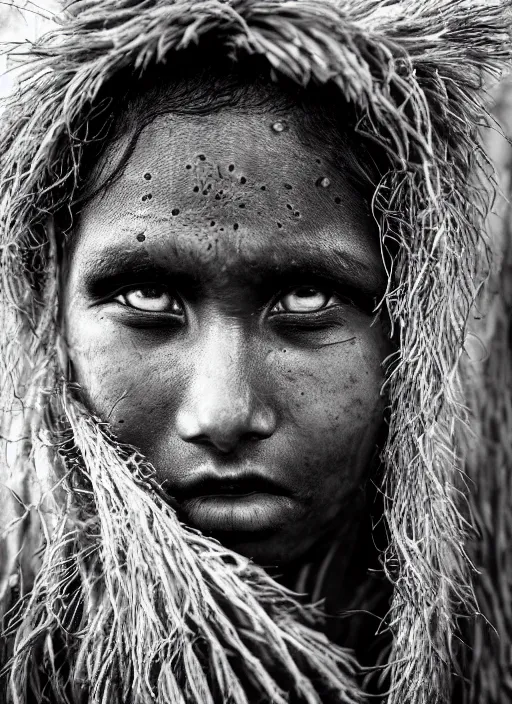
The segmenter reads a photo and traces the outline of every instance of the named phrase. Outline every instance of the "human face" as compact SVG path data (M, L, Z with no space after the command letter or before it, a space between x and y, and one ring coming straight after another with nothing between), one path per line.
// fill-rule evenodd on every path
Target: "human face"
M65 321L75 377L91 410L111 424L120 441L136 446L152 464L165 491L178 500L182 520L265 565L298 558L326 532L352 512L347 509L363 479L375 448L382 417L381 364L387 351L386 334L372 313L374 299L382 292L384 278L377 237L365 202L351 187L343 170L332 163L329 145L300 139L298 109L286 116L229 110L201 117L163 115L144 128L121 176L83 209L66 259Z

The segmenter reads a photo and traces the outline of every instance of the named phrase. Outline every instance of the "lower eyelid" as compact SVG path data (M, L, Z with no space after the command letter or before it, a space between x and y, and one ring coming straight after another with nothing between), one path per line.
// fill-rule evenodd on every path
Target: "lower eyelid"
M299 312L277 311L269 315L269 319L281 324L287 324L288 320L291 325L300 324L307 326L316 324L323 325L337 325L345 323L345 306L338 304L330 305L316 311L308 312Z
M130 328L138 328L151 330L159 328L166 329L182 329L187 321L187 317L185 313L181 314L166 312L162 312L142 311L130 306L111 301L117 304L111 308L108 314L109 318L118 324L126 326Z

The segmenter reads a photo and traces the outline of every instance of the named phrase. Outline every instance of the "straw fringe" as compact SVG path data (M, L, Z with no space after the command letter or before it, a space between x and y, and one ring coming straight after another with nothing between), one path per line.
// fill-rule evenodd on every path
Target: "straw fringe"
M27 677L36 674L31 664L33 647L39 650L39 659L50 667L50 682L31 682L33 693L56 703L82 700L92 704L107 702L167 702L171 692L173 701L201 704L228 702L248 704L255 697L281 704L291 701L319 704L330 699L353 704L361 700L352 680L355 664L347 652L333 647L315 625L322 621L320 613L300 606L260 568L202 535L179 524L174 511L156 495L151 481L154 473L134 450L118 447L79 403L66 393L63 403L73 437L60 450L68 462L61 482L68 495L58 522L46 546L44 559L32 591L20 608L9 614L9 631L14 637L14 655L9 671L12 701L26 701ZM59 662L58 649L65 647L66 663Z
M480 96L484 76L496 77L504 62L510 60L508 17L512 3L481 0L406 0L270 1L241 0L196 2L153 0L88 0L72 4L61 28L33 48L31 75L23 86L23 103L13 108L0 136L3 310L14 336L4 346L4 407L11 408L13 398L32 399L23 412L29 437L35 438L42 427L53 428L46 416L51 391L61 386L55 321L57 268L51 253L48 218L68 202L75 187L83 147L80 126L99 90L127 65L142 71L155 61L180 61L175 51L195 43L211 31L221 39L230 55L261 54L277 72L303 84L311 81L336 83L361 118L357 129L388 152L390 168L375 192L374 213L380 227L383 250L398 242L398 253L391 266L385 302L399 350L390 363L386 388L390 409L389 437L383 453L386 469L383 487L389 544L384 556L385 571L396 587L388 620L394 639L388 670L391 685L388 704L427 704L449 701L455 648L456 616L477 611L464 544L469 527L463 513L465 489L457 437L467 420L459 364L483 251L481 232L490 200L488 171L475 128L487 120ZM178 701L197 701L207 690L185 691L170 661L161 669L161 687ZM37 262L46 275L42 304L35 299L25 265L33 269ZM31 465L30 446L18 453L16 473ZM191 653L186 670L190 678L198 669ZM247 661L247 670L258 679L258 663ZM136 671L136 684L143 692L145 673ZM214 669L224 670L217 652ZM193 575L194 560L183 563ZM174 647L186 636L176 633ZM232 701L244 701L240 691Z
M512 146L498 129L486 135L489 153L497 167L501 192L489 220L488 233L492 256L489 279L478 300L478 304L470 328L471 355L466 358L464 378L468 403L472 413L471 433L466 452L466 469L470 482L470 502L477 531L467 549L478 571L474 579L478 603L482 615L476 622L472 633L465 632L473 647L465 653L464 671L468 684L463 702L477 704L481 701L504 704L512 701L512 551L512 523L510 510L512 503L512 457L510 447L512 432L512 372L510 343L511 339L512 283L512 242L510 197L512 169ZM511 84L510 79L502 84L494 111L508 137L512 134L512 116L510 112Z

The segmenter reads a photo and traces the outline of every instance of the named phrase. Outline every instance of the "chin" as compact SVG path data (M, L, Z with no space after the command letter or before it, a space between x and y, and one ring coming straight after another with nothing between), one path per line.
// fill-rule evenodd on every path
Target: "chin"
M263 567L270 567L289 563L298 560L310 546L309 542L305 543L304 535L295 539L281 531L276 533L275 531L259 534L252 532L248 533L231 531L210 533L210 535L226 547L252 560Z

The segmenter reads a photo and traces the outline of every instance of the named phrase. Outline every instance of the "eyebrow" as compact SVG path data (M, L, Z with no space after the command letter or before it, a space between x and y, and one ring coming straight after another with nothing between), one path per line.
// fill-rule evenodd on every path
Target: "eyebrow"
M347 282L369 295L382 294L386 286L387 280L384 270L384 265L364 260L336 247L326 245L317 250L301 252L298 258L298 268L302 270L302 265L314 274L317 268L319 275Z
M265 280L280 280L302 275L328 279L358 290L370 297L383 293L386 283L385 270L372 262L367 262L335 246L325 245L312 249L300 249L289 247L285 242L278 252L279 256L271 259L266 256L247 258L244 276L253 281L255 277ZM171 277L176 281L183 281L195 287L201 287L201 261L190 252L185 263L181 257L160 259L145 248L141 251L125 249L120 246L111 246L100 250L88 261L83 274L84 283L88 289L97 293L103 281L111 287L118 280L121 285L132 276L142 280L143 276L154 278L162 282Z

